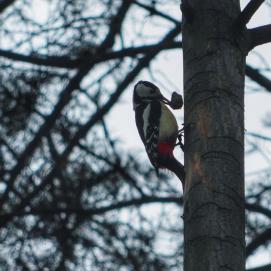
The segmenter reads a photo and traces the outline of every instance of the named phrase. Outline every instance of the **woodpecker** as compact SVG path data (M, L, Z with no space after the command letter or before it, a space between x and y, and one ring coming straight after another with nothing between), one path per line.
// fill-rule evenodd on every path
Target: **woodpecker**
M162 95L159 88L152 83L147 81L140 81L134 86L133 99L133 108L135 112L135 119L138 131L145 148L150 161L158 173L159 168L166 168L172 171L177 175L184 185L184 166L176 160L173 154L173 151L175 147L178 136L178 127L176 119L167 106L172 103ZM182 107L182 100L181 105Z

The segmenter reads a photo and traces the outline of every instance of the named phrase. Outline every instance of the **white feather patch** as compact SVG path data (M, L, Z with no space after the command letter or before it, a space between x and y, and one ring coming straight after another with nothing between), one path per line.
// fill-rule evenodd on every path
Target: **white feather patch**
M149 118L151 106L152 105L148 104L145 109L143 113L143 126L144 136L146 139L147 133L148 124L149 122Z

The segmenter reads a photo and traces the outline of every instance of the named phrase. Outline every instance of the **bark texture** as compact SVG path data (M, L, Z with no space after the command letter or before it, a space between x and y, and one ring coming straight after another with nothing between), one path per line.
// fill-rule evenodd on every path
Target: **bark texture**
M183 2L189 12L184 12L183 37L184 70L185 130L185 158L186 180L184 203L184 236L185 240L184 271L241 271L245 270L245 235L244 224L245 220L244 207L244 91L245 55L236 41L236 32L232 28L234 21L240 13L239 0L226 1L222 0L191 0Z

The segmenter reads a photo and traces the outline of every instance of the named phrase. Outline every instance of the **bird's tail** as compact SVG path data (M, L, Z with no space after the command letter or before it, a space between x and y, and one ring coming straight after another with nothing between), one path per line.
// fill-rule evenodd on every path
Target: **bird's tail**
M173 156L169 156L171 157L167 157L167 159L163 159L163 161L160 161L163 167L171 171L179 178L182 183L183 188L184 190L185 180L185 173L184 166Z

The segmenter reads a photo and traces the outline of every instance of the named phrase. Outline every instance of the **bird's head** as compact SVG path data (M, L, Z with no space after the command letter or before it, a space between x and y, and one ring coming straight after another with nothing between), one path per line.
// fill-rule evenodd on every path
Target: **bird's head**
M153 101L154 100L161 101L166 104L168 104L171 102L165 98L161 93L159 88L152 83L147 81L140 81L134 86L133 101L134 109L139 105L143 103L148 103Z

